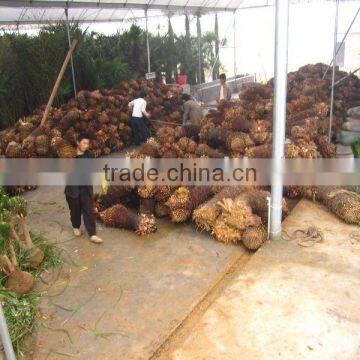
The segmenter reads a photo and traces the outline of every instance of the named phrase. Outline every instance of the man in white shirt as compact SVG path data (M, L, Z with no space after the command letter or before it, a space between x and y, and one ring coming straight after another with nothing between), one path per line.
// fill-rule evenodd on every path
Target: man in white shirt
M138 145L142 142L146 142L148 135L144 120L144 115L149 119L150 115L146 110L147 103L145 99L146 95L145 91L141 91L139 98L135 99L128 104L129 107L132 108L132 137L135 144Z

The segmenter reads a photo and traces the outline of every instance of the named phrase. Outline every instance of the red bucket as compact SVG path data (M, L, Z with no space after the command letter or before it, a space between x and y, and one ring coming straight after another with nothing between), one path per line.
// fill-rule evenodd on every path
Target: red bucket
M179 75L178 77L178 81L179 85L185 85L187 82L187 75Z

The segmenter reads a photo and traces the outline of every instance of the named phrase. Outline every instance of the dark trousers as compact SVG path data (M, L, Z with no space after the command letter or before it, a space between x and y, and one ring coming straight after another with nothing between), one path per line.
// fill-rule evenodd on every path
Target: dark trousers
M138 145L142 142L146 142L147 138L148 138L148 134L143 117L139 118L140 117L132 117L131 128L132 126L132 134L133 142L137 145Z
M92 197L86 189L80 189L78 197L73 197L65 196L70 210L70 217L73 228L79 229L81 225L81 215L83 216L84 224L89 236L96 235L96 225L95 218L93 201Z

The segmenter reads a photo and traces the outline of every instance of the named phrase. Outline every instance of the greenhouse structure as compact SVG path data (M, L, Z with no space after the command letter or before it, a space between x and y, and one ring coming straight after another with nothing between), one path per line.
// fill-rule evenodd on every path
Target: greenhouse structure
M208 14L227 13L232 15L232 26L234 36L233 69L235 84L249 81L249 77L239 75L240 71L237 67L237 59L236 44L241 34L236 32L237 17L240 13L248 11L247 16L256 16L255 9L273 8L275 30L273 42L274 50L274 73L272 110L273 114L271 148L271 191L268 200L268 236L274 240L279 240L282 235L282 223L285 213L283 190L284 186L283 161L287 155L287 118L289 111L287 106L288 82L289 24L291 27L290 7L294 4L305 2L310 7L318 1L284 0L67 0L0 0L0 29L9 29L15 33L23 29L40 27L45 25L62 23L66 24L69 49L73 46L70 29L72 24L79 24L122 23L144 21L146 35L147 73L143 75L148 79L154 78L151 56L153 50L150 45L148 23L157 17L178 16L190 14L200 21L202 16ZM334 17L327 20L334 25L334 34L328 34L334 44L332 57L327 64L327 68L323 75L323 79L331 74L331 89L328 101L329 116L326 118L328 126L325 137L330 145L332 140L336 103L336 87L349 80L355 74L356 69L339 80L336 76L339 55L354 25L359 21L360 3L345 32L339 34L338 27L341 4L349 2L356 3L356 0L327 0L334 6ZM2 308L0 306L0 322L1 338L7 358L13 360L15 356ZM76 62L74 63L70 52L68 56L72 72L72 84L75 95L80 93L77 88ZM197 70L200 80L202 75L201 55L201 35L198 34L198 51L199 61ZM209 84L197 84L199 89L209 87ZM217 79L214 84L219 87Z

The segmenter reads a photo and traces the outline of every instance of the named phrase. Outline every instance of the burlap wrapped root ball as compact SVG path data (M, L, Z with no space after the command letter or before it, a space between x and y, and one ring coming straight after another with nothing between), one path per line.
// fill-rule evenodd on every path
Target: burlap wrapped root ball
M156 202L155 199L151 198L140 198L140 202L139 211L140 214L144 214L153 215L155 212L155 206Z
M197 143L193 140L187 137L181 137L177 142L178 147L185 153L193 154L196 152L197 148Z
M211 231L214 227L217 219L221 213L221 208L217 203L227 198L233 199L245 190L241 187L234 187L230 186L224 188L210 199L200 206L194 210L192 218L195 223L197 228L201 231Z
M226 143L226 147L228 151L238 153L240 154L244 154L247 147L248 148L254 146L255 144L250 135L242 132L233 132L228 138Z
M138 187L138 195L142 198L153 198L156 192L156 185L150 184L146 185L143 185Z
M199 134L200 130L200 126L198 125L192 125L188 124L188 125L179 126L175 127L174 132L175 139L178 140L183 137L192 138L197 138Z
M154 199L159 202L163 202L165 203L176 190L178 188L177 186L165 185L157 185L156 188L154 195Z
M332 158L337 156L337 149L336 144L334 144L328 141L328 137L326 135L322 135L317 137L316 141L318 148L319 151L322 157L327 158Z
M180 187L172 194L166 203L167 206L172 210L180 208L184 208L188 206L189 205L190 197L189 188L185 187Z
M121 204L118 204L111 207L100 213L100 218L104 223L106 225L118 228L133 230L139 235L143 235L151 233L156 231L157 229L155 218L153 215L142 214L138 215L134 213Z
M199 136L201 141L207 144L212 147L217 148L227 148L229 138L234 134L234 132L230 130L222 128L223 127L217 126L212 125L214 124L210 124L208 125L204 125L201 129Z
M157 130L156 138L158 142L162 145L171 144L175 142L175 132L173 128L169 126L163 126Z
M168 206L163 202L156 202L154 212L156 217L158 218L162 218L167 216L170 214L170 210Z
M99 193L94 195L94 204L96 215L116 204L123 204L132 207L136 207L138 204L138 196L130 186L123 186L111 185L103 191Z
M234 200L228 198L221 201L219 205L222 209L222 221L226 224L243 232L247 227L252 226L257 226L261 225L261 219L258 215L254 214L251 208L241 194Z
M131 111L128 107L128 103L139 95L139 87L148 89L148 107L156 109L157 103L164 104L163 109L156 120L171 121L177 121L181 115L179 111L180 105L178 96L166 101L167 94L170 89L166 85L135 80L128 82L126 91L123 85L112 88L92 91L80 91L76 98L71 99L60 107L51 109L44 126L40 126L40 122L44 113L45 106L40 107L25 119L21 119L5 132L0 132L1 152L5 152L7 144L13 141L19 144L24 153L19 154L19 151L13 151L9 148L9 156L24 157L37 156L41 157L50 156L69 158L75 156L69 145L76 147L76 138L80 132L87 133L92 141L90 149L96 157L120 150L130 144L131 138L130 117ZM54 138L60 147L50 145ZM67 143L60 143L60 138ZM148 151L153 150L148 147Z
M62 158L72 158L76 157L76 149L68 142L62 138L60 137L53 137L50 142L50 146L53 152L57 157Z
M354 193L360 194L360 185L351 185L343 187L347 190L351 191L352 192L356 192Z
M23 271L19 269L14 269L9 275L5 283L5 288L20 295L25 295L30 293L34 287L36 282L35 277L31 274L27 272Z
M249 227L243 232L242 237L242 242L245 247L250 250L256 250L260 248L267 240L267 230L265 226L261 225L259 226L253 227Z
M190 218L193 210L203 203L212 193L211 187L205 186L198 186L190 188L181 187L174 192L170 197L166 203L170 210L170 217L173 222L184 222Z
M152 158L158 158L160 157L159 148L159 143L153 138L149 138L147 141L140 150L139 152L140 156L148 156Z
M259 216L264 224L268 224L268 214L269 208L268 203L268 199L272 195L268 191L256 189L252 189L245 192L238 197L239 201L241 199L252 209L253 213ZM285 197L282 200L282 215L283 219L288 215L290 211L287 203Z
M221 208L222 213L217 219L213 228L212 233L219 241L227 243L231 242L236 243L243 239L244 246L249 249L254 250L261 246L266 240L267 236L266 227L262 224L267 224L268 216L268 203L267 198L271 195L267 191L255 189L251 189L243 192L234 199L224 199L222 202L218 203ZM283 218L286 217L289 211L285 198L282 203L283 209Z
M220 158L224 157L224 154L217 149L215 149L204 143L200 144L199 144L195 152L196 157L215 158Z
M212 235L219 241L228 244L232 243L236 244L237 243L241 240L242 233L243 232L233 227L228 225L223 219L221 215L217 220L212 230Z
M25 152L21 145L21 144L18 143L14 141L12 141L8 143L5 153L6 157L11 158L23 158L27 157L26 150Z
M261 225L261 218L253 213L250 207L241 199L239 200L225 199L218 203L222 210L222 214L218 218L212 231L212 235L214 235L218 241L226 243L238 243L241 239L245 229L250 226L257 226Z
M272 144L262 144L264 145L253 146L255 147L250 147L245 150L245 155L249 157L250 158L271 158L272 156L273 149ZM285 157L288 158L295 158L301 156L301 150L297 145L292 143L288 141L285 145Z
M330 187L317 187L317 198L327 207L335 214L344 221L351 224L356 224L360 225L360 195L356 193L343 188L328 186Z

